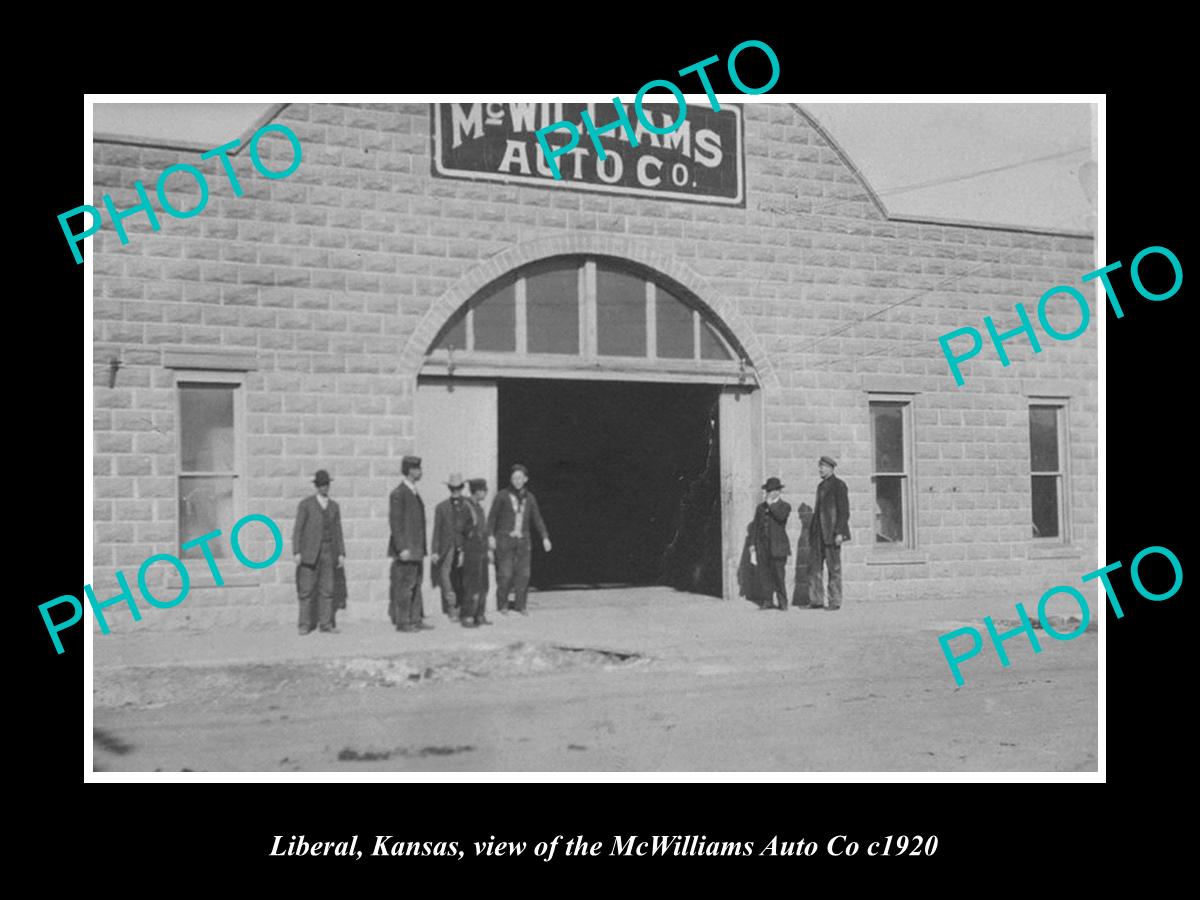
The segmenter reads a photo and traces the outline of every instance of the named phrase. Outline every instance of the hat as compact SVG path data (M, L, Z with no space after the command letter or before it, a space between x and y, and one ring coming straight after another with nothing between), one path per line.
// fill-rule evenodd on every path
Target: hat
M402 473L406 474L412 468L420 468L422 464L420 457L407 455L402 458Z
M820 458L819 462L827 465L836 469L837 463L832 457L822 455Z
M452 473L449 477L446 483L449 488L454 489L462 488L464 485L464 480L461 473Z
M528 478L529 472L525 465L517 463L512 465L510 472L522 471Z
M313 483L318 486L330 484L332 480L329 474L326 470L322 469L316 472L313 479Z
M469 480L468 484L471 494L481 490L486 491L488 487L486 479L478 478L474 478Z
M766 482L762 487L763 490L769 492L771 491L782 490L784 486L781 482L779 478L773 476L768 478Z

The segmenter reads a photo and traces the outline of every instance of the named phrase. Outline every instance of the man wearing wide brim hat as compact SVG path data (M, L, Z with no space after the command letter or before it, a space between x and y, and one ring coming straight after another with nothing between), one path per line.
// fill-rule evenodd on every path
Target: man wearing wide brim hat
M446 483L452 495L437 505L435 509L431 553L432 579L441 591L443 613L453 620L458 617L460 600L463 596L463 554L466 541L472 527L473 517L467 501L463 495L464 479L460 473L452 473Z
M306 635L318 626L322 632L336 632L334 605L335 569L344 566L345 548L339 506L328 495L332 479L327 471L323 469L316 472L312 480L317 492L305 498L298 506L293 535L293 552L297 570L297 588L300 605L299 634Z
M810 553L808 570L810 608L824 608L825 590L822 580L823 567L828 569L828 610L839 610L842 603L842 582L841 545L850 540L848 491L846 484L833 473L838 463L831 456L820 456L818 467L820 476L810 529Z
M787 534L786 524L791 511L790 505L780 497L784 486L778 477L771 476L761 487L766 496L756 509L753 531L754 539L751 549L751 564L755 567L754 588L754 599L761 609L777 609L785 612L789 606L785 582L787 560L791 553L790 541Z

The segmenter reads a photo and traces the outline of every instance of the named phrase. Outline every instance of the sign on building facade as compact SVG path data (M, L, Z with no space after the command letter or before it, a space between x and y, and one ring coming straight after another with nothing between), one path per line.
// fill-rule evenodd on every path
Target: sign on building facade
M579 126L582 110L588 110L598 130L618 119L612 103L508 103L457 103L433 105L434 176L460 179L485 180L729 205L744 205L744 184L741 108L725 106L718 112L702 104L689 105L683 123L671 134L656 134L641 126L631 102L625 104L627 115L635 127L636 148L622 127L600 136L606 159L600 160L588 135L581 136L578 145L557 159L563 179L556 180L536 137L537 130L564 120ZM643 114L657 129L669 128L679 113L675 104L644 104ZM551 146L556 149L568 141L571 132L564 128L546 135Z

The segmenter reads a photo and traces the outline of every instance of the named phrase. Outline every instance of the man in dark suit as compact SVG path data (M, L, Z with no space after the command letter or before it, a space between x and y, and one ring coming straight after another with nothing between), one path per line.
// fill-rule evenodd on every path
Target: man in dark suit
M754 542L751 548L751 564L756 567L758 574L755 580L759 588L757 599L761 609L777 608L785 612L788 607L785 578L787 560L791 552L786 526L791 510L790 505L781 499L782 484L779 478L771 476L761 488L767 493L765 499L757 506L754 525Z
M304 499L298 506L293 535L294 560L297 566L297 586L300 604L299 633L304 636L318 626L322 632L335 632L333 601L335 570L344 566L345 548L339 506L328 496L331 479L326 470L317 470L313 480L317 493Z
M488 519L489 547L496 552L497 584L497 608L502 613L507 613L509 592L515 588L515 601L511 608L523 615L528 615L526 608L527 591L531 574L531 525L536 527L542 538L544 551L550 552L552 546L535 497L526 487L528 472L525 466L518 463L511 468L511 487L499 491L493 504Z
M424 503L415 486L421 477L421 459L414 456L405 456L402 461L402 483L391 492L389 500L389 518L390 532L388 555L392 558L389 615L397 630L409 632L432 627L422 622L421 582L423 575L423 561L427 551Z
M471 518L470 527L463 547L462 588L460 611L460 620L463 627L475 627L492 624L485 616L485 611L489 580L488 566L491 552L488 548L487 516L483 504L487 495L487 482L483 479L471 479L468 484L472 496L466 500L468 511Z
M819 463L820 478L810 531L810 556L809 560L810 608L823 608L825 592L822 580L822 566L828 566L829 610L839 610L842 600L841 545L850 540L848 491L844 482L835 475L836 461L827 456L821 456Z
M435 507L431 557L432 579L440 588L443 613L452 619L457 618L463 594L463 551L467 536L471 529L472 517L467 499L463 497L464 481L461 474L453 473L446 484L452 495Z

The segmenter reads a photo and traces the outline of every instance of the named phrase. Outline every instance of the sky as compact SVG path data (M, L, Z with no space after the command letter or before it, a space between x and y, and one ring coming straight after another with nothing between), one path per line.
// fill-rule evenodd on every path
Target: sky
M1094 233L1096 177L1093 106L1086 104L953 104L801 103L843 150L879 196L890 214L907 218L930 218L1041 229ZM215 147L245 133L270 107L266 104L203 103L98 104L94 104L94 131L98 133Z

